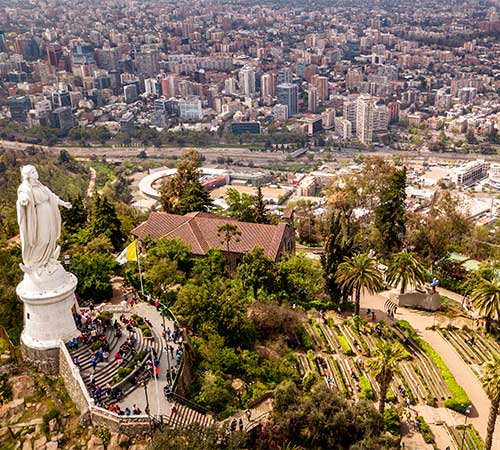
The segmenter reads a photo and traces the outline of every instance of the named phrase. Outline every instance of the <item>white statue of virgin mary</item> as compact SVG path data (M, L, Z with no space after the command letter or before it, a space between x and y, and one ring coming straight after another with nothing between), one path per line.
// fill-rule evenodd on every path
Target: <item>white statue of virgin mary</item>
M27 165L21 168L22 182L18 188L17 211L17 217L20 231L23 265L21 265L23 271L29 273L43 269L56 263L61 248L57 245L61 230L61 218L59 207L71 208L71 204L63 201L48 188L39 181L36 167Z

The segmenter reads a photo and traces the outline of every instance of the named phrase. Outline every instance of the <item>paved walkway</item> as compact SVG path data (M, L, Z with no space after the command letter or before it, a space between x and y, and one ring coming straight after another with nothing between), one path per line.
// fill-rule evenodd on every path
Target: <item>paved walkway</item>
M460 357L453 347L435 331L426 329L433 325L436 315L433 313L408 309L399 307L393 320L407 320L422 338L428 342L441 357L459 384L463 387L472 403L473 408L468 421L474 425L484 441L486 436L487 420L490 406L490 402L479 381L470 368ZM392 320L384 313L384 304L388 297L388 292L375 295L363 295L361 301L361 308L370 308L376 311L377 320L383 319L390 324ZM444 408L429 408L434 411L431 417L429 411L422 411L426 421L432 423L441 420L452 426L461 423L465 416L457 415ZM500 448L500 421L497 421L493 444L493 448ZM449 291L440 290L441 293L456 301L462 302L462 297ZM450 423L451 420L456 420L456 423Z
M169 383L167 376L167 368L176 366L175 355L178 345L169 340L169 345L174 346L173 357L168 350L165 350L164 344L160 360L160 368L158 380L152 378L147 385L147 393L151 415L168 415L170 412L170 405L167 401L163 393L163 387ZM161 336L163 325L162 315L151 305L141 302L128 311L134 313L148 319L152 324L158 336ZM131 409L135 403L144 413L146 408L146 396L144 388L140 387L132 392L123 399L119 404L123 410L126 406ZM165 317L165 326L173 331L173 321L169 320Z

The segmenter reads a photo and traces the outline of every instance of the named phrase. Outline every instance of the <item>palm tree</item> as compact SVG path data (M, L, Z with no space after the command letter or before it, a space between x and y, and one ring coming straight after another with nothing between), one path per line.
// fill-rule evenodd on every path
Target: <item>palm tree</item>
M487 322L488 328L492 320L500 320L500 282L496 279L490 280L482 279L480 283L473 289L471 296L471 300L473 307L477 309L479 312L487 317Z
M368 360L366 365L368 369L372 371L380 387L379 406L379 411L383 416L385 407L385 400L387 391L395 373L398 369L398 362L405 358L405 351L399 343L379 342L374 352L373 357Z
M425 282L425 270L421 263L416 259L413 253L404 250L395 254L394 254L385 275L386 275L386 281L390 284L396 286L400 284L400 293L403 294L408 286L419 286Z
M341 289L346 289L351 295L354 294L355 311L355 315L359 315L361 290L365 289L371 294L383 289L383 277L381 271L378 269L376 260L365 253L360 253L350 258L346 258L338 267L336 273L336 280Z
M485 444L485 450L491 450L493 441L493 437L495 426L500 404L500 355L495 353L493 355L493 359L486 364L482 384L491 402L487 428L487 434Z
M228 263L229 272L232 273L234 272L233 263L232 265L233 258L231 258L230 249L230 245L232 241L239 242L240 240L241 233L236 225L231 223L226 223L226 224L219 226L217 230L218 237L222 237L220 243L226 247L226 252Z

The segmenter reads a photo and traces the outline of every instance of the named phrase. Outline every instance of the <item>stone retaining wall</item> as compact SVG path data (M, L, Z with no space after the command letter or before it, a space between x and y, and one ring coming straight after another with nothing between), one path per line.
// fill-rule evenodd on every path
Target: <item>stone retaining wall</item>
M108 429L112 432L121 433L131 437L146 436L150 435L152 430L152 424L151 419L147 416L120 416L105 409L93 406L90 411L92 424L95 427L104 427Z
M55 348L42 350L34 349L27 346L21 341L21 351L23 359L26 363L37 371L49 375L57 375L59 372L59 348Z
M62 341L58 350L59 352L59 374L63 380L66 388L70 396L80 412L84 412L94 405L94 401L90 396L84 383L79 370L73 363L71 356L65 344Z

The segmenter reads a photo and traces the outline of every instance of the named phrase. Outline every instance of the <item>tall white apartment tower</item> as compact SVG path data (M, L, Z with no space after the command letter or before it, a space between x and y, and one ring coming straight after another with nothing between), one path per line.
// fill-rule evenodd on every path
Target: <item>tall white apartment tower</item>
M255 73L253 69L249 66L245 66L240 70L239 75L240 91L243 95L247 96L251 96L256 93Z
M368 144L372 142L373 136L373 111L374 107L373 100L370 95L366 94L361 94L358 98L356 102L356 135L358 140L364 144Z

